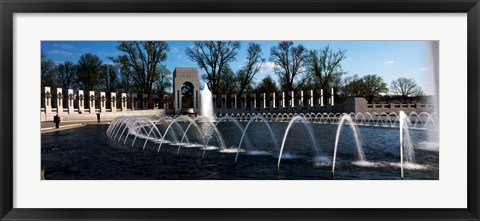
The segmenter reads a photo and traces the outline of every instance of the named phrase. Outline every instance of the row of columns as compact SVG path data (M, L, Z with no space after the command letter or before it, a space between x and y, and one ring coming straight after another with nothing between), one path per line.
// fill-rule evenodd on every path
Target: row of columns
M257 94L250 94L250 98L249 101L250 105L250 109L255 109L260 108L264 109L271 108L273 109L278 108L312 107L317 106L321 107L328 106L334 106L334 89L332 88L328 94L324 94L324 89L318 89L314 95L314 90L310 90L305 93L301 90L295 97L295 92L279 92L278 107L277 106L277 93L264 93L260 94L260 106L257 107ZM240 103L241 109L247 109L247 95L242 93ZM222 108L227 108L227 95L221 95L220 106ZM231 98L231 108L237 109L237 95L233 95ZM214 105L216 102L216 97L217 96L213 95ZM324 104L324 99L329 96L326 104ZM317 101L315 106L315 100Z
M78 111L79 113L83 113L87 108L90 113L95 113L95 106L96 102L95 97L95 92L90 90L87 97L86 97L83 90L78 90L75 96L73 89L68 89L67 96L64 96L62 88L57 88L54 95L50 87L44 87L44 95L45 113L52 113L52 104L53 99L56 99L56 103L57 113L63 113L64 107L63 105L64 103L63 99L66 97L67 100L68 114L74 113L74 100L76 99ZM111 108L112 113L117 111L117 93L113 92L110 94L111 100L110 99ZM100 112L106 112L106 100L107 100L105 92L100 92ZM121 106L120 111L127 111L127 97L126 93L121 93ZM85 107L84 99L89 101Z

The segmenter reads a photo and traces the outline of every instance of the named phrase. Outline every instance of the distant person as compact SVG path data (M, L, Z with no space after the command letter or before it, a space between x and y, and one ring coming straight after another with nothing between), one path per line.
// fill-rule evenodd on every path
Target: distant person
M100 113L95 114L97 115L97 123L100 123Z
M59 125L61 120L59 116L58 117L58 113L54 116L54 120L57 130L59 127Z

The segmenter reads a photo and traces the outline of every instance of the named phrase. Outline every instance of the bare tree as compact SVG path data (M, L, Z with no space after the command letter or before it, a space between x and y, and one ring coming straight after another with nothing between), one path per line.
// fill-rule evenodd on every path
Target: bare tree
M288 91L297 90L294 87L295 78L301 74L305 72L304 63L305 65L306 55L307 49L301 45L294 47L292 41L282 41L277 45L270 48L270 61L275 62L275 72L278 76L280 80L280 86L283 90Z
M401 77L396 80L392 81L390 90L396 95L399 95L402 103L408 103L410 95L411 96L418 96L423 95L423 91L420 86L417 85L414 79L410 78L405 78Z
M244 93L245 89L249 87L253 82L253 80L255 76L260 70L262 66L265 61L265 59L261 57L262 53L262 51L260 45L252 42L253 43L249 43L249 46L247 52L247 61L243 67L237 72L237 77L239 84L239 89L238 94L240 95Z
M169 46L167 42L163 41L124 41L116 48L125 53L116 58L112 58L113 61L119 65L124 73L129 73L138 91L147 94L149 101L151 94L154 83L158 79L161 72L162 65L161 63L167 59L167 53L169 50Z
M296 77L305 72L304 64L306 60L307 52L303 45L293 46L295 44L291 41L281 41L278 45L271 47L270 54L270 61L275 62L275 72L279 77L282 90L290 91L295 90L302 86L301 82L296 85L294 89L294 85Z
M203 78L206 82L212 93L218 95L218 86L221 79L221 75L228 66L230 62L235 60L237 53L237 51L240 47L240 42L236 41L195 41L193 47L187 48L186 53L190 60L197 63L198 66L205 71L206 75L203 76Z

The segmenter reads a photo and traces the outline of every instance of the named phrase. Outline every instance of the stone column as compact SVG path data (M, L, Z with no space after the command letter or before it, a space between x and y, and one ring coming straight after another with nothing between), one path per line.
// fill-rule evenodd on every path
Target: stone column
M267 104L266 100L267 98L266 97L266 93L264 93L262 94L263 98L263 109L266 109L267 108Z
M286 96L285 92L282 92L282 108L286 108L286 104L285 101L286 99L285 94Z
M318 89L320 90L317 90L318 101L318 105L321 107L325 106L323 104L323 89Z
M51 113L52 102L51 101L52 95L50 87L44 87L44 97L45 109L45 113L47 114Z
M62 88L57 88L56 91L57 107L57 112L59 115L63 113L63 93Z
M74 99L75 95L74 94L73 89L68 89L68 113L70 114L74 113Z
M334 106L334 90L332 87L331 92L331 96L330 105L333 106Z
M83 90L79 90L78 93L78 111L79 113L83 113L84 111L84 101L85 99L84 92Z
M95 92L93 91L89 91L89 112L91 113L95 113Z
M147 108L148 110L148 95L146 94L142 94L142 101L141 99L142 105L142 109L146 110Z
M117 108L116 105L117 105L116 101L117 97L116 92L111 92L111 96L110 94L111 100L111 112L116 112Z
M107 101L106 93L104 92L100 92L100 112L102 113L106 112L106 99Z
M299 107L303 107L304 105L304 91L302 91L304 90L300 91L300 99L298 105L299 103Z
M290 103L292 108L296 107L295 106L295 92L293 91L291 91L291 98Z
M121 111L126 111L127 109L127 97L126 93L121 93L121 103L122 101Z

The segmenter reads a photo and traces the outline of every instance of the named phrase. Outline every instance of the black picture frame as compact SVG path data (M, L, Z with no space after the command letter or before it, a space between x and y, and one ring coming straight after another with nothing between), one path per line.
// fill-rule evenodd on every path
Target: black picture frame
M157 220L329 220L333 219L338 220L480 220L479 209L479 147L479 96L480 92L479 69L479 21L480 7L479 0L358 0L300 0L259 0L255 1L237 0L222 1L218 0L89 0L82 1L51 0L0 0L1 21L0 62L1 101L0 136L1 145L0 158L0 220L138 220L142 219ZM468 158L468 208L464 209L297 209L21 209L13 208L13 145L13 128L17 126L13 124L13 71L13 14L18 13L84 13L170 13L174 12L189 13L264 13L416 13L467 13L468 27Z

